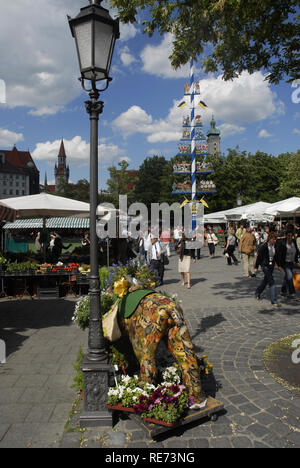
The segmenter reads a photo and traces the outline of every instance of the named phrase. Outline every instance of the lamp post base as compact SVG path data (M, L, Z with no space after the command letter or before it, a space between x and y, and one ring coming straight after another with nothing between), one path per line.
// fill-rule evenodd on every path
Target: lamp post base
M94 362L85 358L82 363L81 369L84 376L84 409L80 417L80 427L112 426L113 422L113 416L106 408L108 390L110 381L110 377L112 373L112 369L110 365L105 362Z

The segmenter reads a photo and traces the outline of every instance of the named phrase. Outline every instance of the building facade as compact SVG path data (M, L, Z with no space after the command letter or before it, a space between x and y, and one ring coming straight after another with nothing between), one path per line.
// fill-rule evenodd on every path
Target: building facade
M0 199L37 194L40 192L39 179L40 177L39 172L29 152L18 151L15 145L12 150L0 150Z
M208 153L211 155L215 155L220 153L220 146L221 138L220 134L221 134L220 130L216 128L216 122L213 115L212 115L212 119L210 125L211 125L209 131L208 129L207 135Z

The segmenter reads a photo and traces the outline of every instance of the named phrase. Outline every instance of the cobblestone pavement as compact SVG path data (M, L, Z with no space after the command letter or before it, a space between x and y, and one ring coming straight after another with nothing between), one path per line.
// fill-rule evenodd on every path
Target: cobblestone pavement
M63 416L66 422L67 402L61 403L64 411L60 411L59 400L47 401L40 389L46 387L39 374L23 373L33 388L30 395L23 391L19 394L15 379L16 367L24 348L23 342L8 360L8 364L0 368L0 387L3 374L6 379L5 389L10 388L10 397L15 401L8 408L0 393L0 446L19 445L19 434L24 440L24 431L28 429L30 435L33 431L32 411L26 416L26 402L36 400L36 411L40 412L44 422L37 417L35 431L43 424L45 435L35 439L28 435L26 440L34 446L84 447L91 448L103 447L116 448L208 448L268 447L277 448L300 447L300 399L282 386L265 370L261 358L264 347L282 337L300 332L300 301L293 303L282 301L279 309L272 309L266 290L261 302L255 299L254 292L262 273L253 279L242 278L242 266L227 266L220 249L215 259L210 260L205 248L204 256L192 266L192 288L188 290L180 285L177 269L177 257L173 255L166 271L164 286L160 289L170 293L176 292L181 300L185 316L197 354L207 354L214 367L213 375L207 383L213 396L224 403L225 410L214 423L208 419L166 433L155 440L149 440L139 426L124 415L116 423L113 428L98 428L79 430L78 417L83 403L77 401L68 424L63 431ZM71 354L73 359L82 337L74 325L67 324L36 331L32 334L28 332L28 343L36 336L36 354L41 344L43 335L48 340L58 332L57 341L67 330L72 341L72 353L60 357L59 370L65 391L71 409L69 387L71 376L64 380L64 365L70 370ZM19 404L23 404L23 423L15 412ZM42 367L51 365L37 354L35 358ZM55 421L56 426L51 439L51 421ZM60 412L61 418L60 427L54 417ZM278 273L276 279L278 287L283 277ZM53 353L52 366L58 366ZM51 377L57 379L58 373ZM3 411L6 416L3 421Z

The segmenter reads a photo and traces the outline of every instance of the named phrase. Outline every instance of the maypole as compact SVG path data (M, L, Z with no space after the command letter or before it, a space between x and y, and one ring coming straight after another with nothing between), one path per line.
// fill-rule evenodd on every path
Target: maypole
M190 90L189 88L190 96L190 108L191 112L190 116L191 132L191 154L192 158L191 165L192 190L192 202L193 200L192 207L192 231L194 231L196 227L196 215L195 208L197 196L197 189L196 166L196 151L195 128L195 95L194 74L193 59L191 59L190 64Z
M213 167L204 160L209 155L208 150L207 140L202 131L202 125L201 115L198 115L198 106L204 109L208 107L204 101L195 102L200 94L199 82L194 82L194 69L193 59L190 60L190 83L185 85L185 100L178 105L179 108L183 108L189 103L185 102L189 100L190 112L188 116L183 118L183 135L181 139L181 143L178 147L179 150L178 157L183 157L182 161L178 162L173 165L173 175L185 175L184 182L174 182L172 189L174 195L181 194L188 195L190 199L185 198L182 207L189 202L192 212L192 232L197 228L197 194L201 194L216 193L216 187L213 181L206 179L206 175L214 172ZM199 185L197 185L197 175L205 176L205 178L201 178ZM200 201L203 205L208 207L203 195ZM186 177L188 174L191 179L191 185ZM202 159L200 161L196 160L198 156ZM188 163L186 158L190 158Z

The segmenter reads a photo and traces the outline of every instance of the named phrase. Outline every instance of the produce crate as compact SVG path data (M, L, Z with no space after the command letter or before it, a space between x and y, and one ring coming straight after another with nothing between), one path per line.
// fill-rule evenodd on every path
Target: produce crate
M37 289L37 297L40 298L58 298L60 297L59 292L59 286L53 287L42 287L38 286Z

